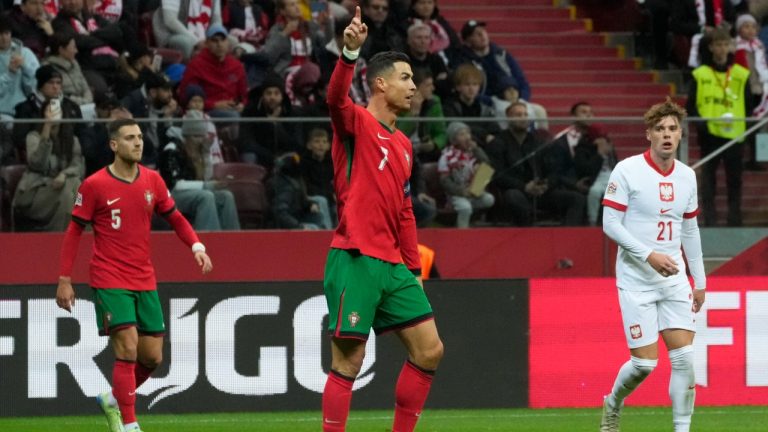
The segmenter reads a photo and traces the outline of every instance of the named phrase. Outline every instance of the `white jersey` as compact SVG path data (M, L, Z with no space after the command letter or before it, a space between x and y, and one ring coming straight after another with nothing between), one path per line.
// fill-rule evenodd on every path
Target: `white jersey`
M694 218L698 213L696 177L694 171L682 162L675 160L669 172L664 174L651 158L649 150L642 154L633 156L618 163L611 174L602 205L624 212L622 226L647 250L631 254L619 244L616 268L617 286L625 290L642 291L688 283L686 273L686 266L682 256L681 241L683 219ZM663 277L645 261L651 251L668 255L677 263L679 271L675 276Z

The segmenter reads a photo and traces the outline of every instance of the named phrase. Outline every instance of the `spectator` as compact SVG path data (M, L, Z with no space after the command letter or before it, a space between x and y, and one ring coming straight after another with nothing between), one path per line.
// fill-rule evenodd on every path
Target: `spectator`
M187 67L178 89L179 94L183 95L187 86L193 84L200 85L207 96L205 108L209 115L213 117L239 117L247 100L247 82L243 65L229 53L229 43L226 30L222 25L212 25L207 30L206 48L199 52L190 62Z
M240 43L247 43L255 49L260 48L264 43L270 27L270 23L268 15L264 12L261 6L252 0L230 0L227 2L228 14L227 13L228 20L224 24L229 30L230 36L234 37Z
M367 60L377 53L390 50L404 52L405 46L404 39L398 30L394 18L389 16L389 0L362 0L361 5L363 22L367 25L368 32L368 36L364 44L361 49L360 56Z
M551 186L543 176L542 155L547 145L531 132L527 106L521 102L515 102L508 107L506 113L510 126L500 133L487 147L488 156L495 170L491 186L499 191L500 200L499 207L502 219L518 226L531 226L537 210L541 209L556 213L565 225L572 226L580 225L583 219L585 197L577 192Z
M690 50L686 64L692 68L698 67L702 62L702 54L708 55L707 42L702 43L702 38L710 35L717 27L730 31L735 19L735 12L731 1L709 0L680 0L672 2L671 16L670 20L673 32L688 39L690 43Z
M206 95L204 91L200 86L195 85L191 85L186 88L184 100L186 112L184 118L191 118L200 117L205 120L207 131L207 137L210 143L209 155L205 156L211 161L206 166L204 177L205 180L211 180L213 176L213 166L224 161L220 142L215 124L210 121L210 117L204 113Z
M323 49L317 52L317 61L321 71L321 77L325 77L322 83L326 84L330 78L331 74L337 63L343 47L343 32L347 25L351 19L349 16L343 16L335 21L334 26L334 38L325 45ZM370 96L370 90L367 83L366 70L367 72L367 64L364 59L358 58L355 67L354 75L350 90L350 96L355 103L365 107Z
M11 118L15 116L15 106L26 98L36 88L35 73L39 66L39 62L32 51L22 45L20 41L12 39L10 20L6 16L0 15L0 118Z
M617 156L614 148L608 135L603 128L597 126L593 126L589 128L588 134L589 138L588 142L593 146L593 150L587 151L578 151L575 156L579 160L575 161L577 166L583 166L588 179L589 189L587 195L587 213L588 223L592 226L597 226L601 225L600 216L601 205L605 191L608 185L611 172L618 162Z
M398 127L411 141L414 147L414 156L422 162L437 162L446 144L445 121L418 122L408 121L408 117L439 119L444 117L440 98L434 94L433 79L428 69L414 69L413 82L418 87L411 101L410 112L400 116L398 120Z
M527 101L531 101L531 89L523 70L511 54L491 41L485 27L487 23L469 19L462 28L461 33L464 44L454 56L452 64L454 68L463 63L470 62L481 68L484 72L488 81L483 93L488 96L500 93L501 81L502 77L509 77L515 80L514 87L518 89L519 97Z
M153 16L152 25L155 38L159 46L173 48L182 52L184 61L189 60L196 51L204 48L209 28L215 25L222 26L221 0L162 0L161 5L155 12ZM226 29L223 36L227 36Z
M328 131L320 126L310 130L306 142L306 147L300 160L301 170L301 176L306 186L306 192L309 199L320 205L322 200L317 200L313 197L319 197L323 198L328 209L328 221L323 224L327 229L331 229L337 225L337 216L335 194L333 188L333 166L330 151L330 141Z
M76 35L75 39L78 51L78 59L81 66L85 69L95 69L111 77L114 73L119 52L124 51L123 32L117 24L113 24L98 15L93 15L84 7L83 0L61 0L59 13L51 22L55 32L74 32Z
M133 91L121 100L121 104L130 112L135 119L147 119L151 121L139 123L144 137L144 151L141 164L151 167L156 166L158 153L168 142L167 130L171 125L171 121L178 112L178 103L173 97L172 86L169 80L163 74L148 74L144 86Z
M50 54L42 63L53 65L62 76L62 88L63 94L74 102L81 106L81 110L83 110L82 106L93 103L93 96L90 88L81 69L76 57L78 51L75 41L75 35L72 31L53 34L50 39ZM93 105L89 106L90 111L95 114L93 110Z
M26 100L16 105L15 110L16 118L33 119L44 119L44 112L43 108L51 99L59 99L63 118L74 119L83 117L78 105L61 94L62 76L52 65L44 65L39 67L35 73L35 79L37 83L37 90L29 95ZM25 160L26 145L29 132L35 128L36 124L24 123L16 123L13 129L13 140L21 159ZM74 124L74 131L75 135L81 143L87 138L87 130L82 123Z
M448 61L448 53L453 50L459 49L461 45L461 41L455 31L450 24L439 12L437 5L437 0L413 0L411 3L409 23L413 24L422 23L428 26L431 30L430 35L429 52L441 57L446 64ZM436 73L434 77L439 77Z
M157 73L161 71L155 69L153 65L154 53L145 45L140 43L136 43L131 45L127 51L121 55L118 61L118 68L114 86L113 86L115 95L120 99L125 97L132 91L139 88L144 84L147 74Z
M12 32L13 37L18 39L28 48L35 53L38 59L42 59L45 56L48 45L48 38L53 35L53 28L46 14L43 0L22 0L20 4L14 7L8 16L11 20Z
M274 166L276 156L281 154L299 152L301 148L301 129L299 123L271 122L242 123L240 135L239 150L242 159L246 162L257 163L269 168ZM248 106L243 111L245 117L257 117L277 119L293 116L293 110L285 94L283 81L278 75L271 75L266 77L261 87L252 91Z
M311 60L316 51L323 48L333 33L331 28L332 22L323 23L325 29L313 21L307 21L303 17L297 0L278 0L276 4L278 15L274 24L269 33L265 45L257 52L266 59L268 64L272 66L272 71L284 77L296 71L305 63Z
M749 81L750 95L750 104L755 107L751 115L757 117L762 117L768 114L768 64L764 45L757 37L757 20L751 15L745 14L738 17L736 23L737 32L735 62L739 64L750 71ZM756 160L756 152L755 133L747 137L748 160L744 165L745 170L760 171L765 170Z
M705 157L734 138L740 137L746 131L746 123L742 121L734 121L729 118L745 118L750 109L749 71L743 67L734 63L733 55L729 53L732 40L727 31L719 29L712 32L708 46L712 60L695 69L689 92L687 109L691 117L720 118L724 119L696 123L699 143L701 147L701 156ZM705 226L715 226L717 222L715 202L716 180L716 172L721 159L725 165L728 200L728 209L727 222L728 226L742 226L741 207L742 185L742 144L736 143L703 166L701 183L702 207Z
M411 169L411 176L409 179L412 204L414 216L416 220L417 227L426 227L434 220L437 214L437 204L435 198L431 196L427 193L427 189L426 180L422 171L422 165L418 157L414 157Z
M510 76L500 78L498 87L501 93L491 96L493 106L496 116L504 118L499 124L502 129L507 128L506 111L509 106L514 103L519 102L523 103L528 108L528 117L537 119L532 124L533 129L542 130L549 130L549 125L547 119L547 111L542 105L526 101L519 97L519 90L517 87L517 82Z
M406 52L409 56L412 69L428 68L431 72L432 79L437 92L441 96L446 96L450 94L450 83L448 79L448 70L445 63L441 57L429 51L432 31L430 27L422 22L417 22L408 27L407 34L407 50Z
M327 203L323 197L315 195L315 200L310 200L306 193L306 189L301 177L300 156L296 153L289 153L278 158L275 165L276 171L272 183L274 197L272 207L276 227L282 229L302 229L306 230L331 229L324 225L331 222L327 214L323 214L317 199L325 203L327 213Z
M288 75L286 82L286 93L292 106L299 108L311 106L318 102L316 92L321 76L321 72L319 66L312 62L306 62L295 72Z
M486 209L492 207L494 203L494 196L485 190L478 196L473 196L469 189L479 163L490 163L486 154L473 139L469 126L460 122L454 122L448 125L447 131L449 146L444 149L438 164L438 169L441 184L457 214L457 228L468 228L473 209Z
M64 116L60 98L46 100L42 106L43 123L36 125L26 136L27 168L18 184L12 204L14 212L33 223L34 227L49 231L64 231L69 223L71 210L75 200L75 195L83 178L84 170L84 163L79 141L75 135L72 124L59 122ZM44 82L49 81L38 77L39 81ZM40 69L49 70L45 67Z
M205 181L204 177L210 163L210 152L207 126L200 113L193 112L183 124L181 130L182 140L173 139L163 148L159 160L159 170L179 210L184 214L192 215L193 225L196 230L239 230L240 226L234 196L229 190L219 188L215 182Z
M484 79L483 73L472 64L468 63L459 66L454 73L453 79L454 87L454 94L443 102L443 112L446 117L472 117L489 120L471 123L472 134L483 144L490 142L500 130L498 124L494 121L495 113L491 107L480 100L480 90L483 85Z

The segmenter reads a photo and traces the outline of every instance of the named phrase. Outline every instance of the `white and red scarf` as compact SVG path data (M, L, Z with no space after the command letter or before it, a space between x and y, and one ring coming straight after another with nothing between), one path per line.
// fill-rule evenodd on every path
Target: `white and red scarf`
M190 0L186 25L188 30L197 36L199 40L206 40L205 32L210 24L213 12L212 0Z

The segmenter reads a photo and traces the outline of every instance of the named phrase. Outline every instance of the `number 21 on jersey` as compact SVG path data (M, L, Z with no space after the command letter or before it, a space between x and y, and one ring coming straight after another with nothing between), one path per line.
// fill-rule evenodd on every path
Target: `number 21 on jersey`
M666 221L668 222L660 221L659 220L658 225L659 233L657 237L657 241L672 241L672 221Z

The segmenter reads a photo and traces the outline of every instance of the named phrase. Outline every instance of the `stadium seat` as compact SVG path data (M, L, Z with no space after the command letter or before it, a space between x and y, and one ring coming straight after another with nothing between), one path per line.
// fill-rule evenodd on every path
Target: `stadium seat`
M239 217L242 228L264 228L269 211L269 205L264 180L268 171L261 165L234 162L230 163L225 162L214 165L213 179L221 183L223 187L229 190L233 193L236 203Z
M15 191L21 178L27 167L23 164L0 166L0 219L2 222L2 231L15 231L14 217L11 205Z
M425 181L428 195L435 199L436 203L437 211L436 221L443 224L450 225L455 225L456 213L453 209L451 204L447 199L447 197L441 185L438 170L438 164L435 162L421 164L422 175Z

